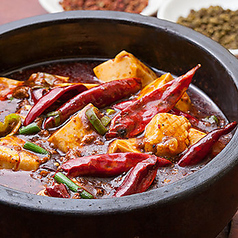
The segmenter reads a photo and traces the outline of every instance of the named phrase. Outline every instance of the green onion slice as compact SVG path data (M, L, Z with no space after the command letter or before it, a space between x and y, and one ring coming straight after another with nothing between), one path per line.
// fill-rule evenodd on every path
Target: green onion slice
M87 117L93 126L99 134L104 135L107 131L107 130L100 119L97 116L95 112L96 109L97 111L97 108L93 107L92 107L88 109L85 114L86 114Z
M52 117L57 116L59 115L59 111L54 111L47 113L46 117L51 117L54 116Z
M19 134L28 134L28 135L37 133L41 130L37 124L38 123L32 123L28 125L19 129Z
M61 122L60 115L60 111L55 111L47 114L48 117L53 116L54 120L55 126L59 126Z
M61 121L60 116L59 114L55 116L54 117L55 126L59 126Z
M41 154L48 154L49 152L41 147L31 142L27 141L26 141L23 147L25 149Z
M55 126L56 126L60 125L61 121L60 116L60 111L51 111L53 112L49 112L46 116L48 118L49 117L53 117L54 119Z
M213 115L206 117L205 120L211 123L213 123L218 124L219 122L219 120L217 116Z
M106 113L109 115L111 115L115 113L116 111L113 109L109 109L111 108L107 109L106 108Z
M213 115L212 114L211 119L215 121L216 124L220 123L219 122L219 118L218 120L217 116Z
M79 192L81 189L82 191L80 193L80 196L85 199L92 199L94 198L93 195L84 190L76 184L70 179L62 173L61 172L57 172L54 176L54 179L59 183L61 183L67 186L71 191L75 192Z
M17 113L13 113L8 115L4 118L4 122L0 122L0 134L5 136L6 134L11 135L15 134L17 132L21 125L21 119L20 115L16 114ZM13 128L12 126L13 124Z
M13 95L12 97L11 95L8 99L8 100L13 101L14 99Z
M101 119L102 124L105 126L106 126L110 123L111 119L111 118L107 116L103 116Z

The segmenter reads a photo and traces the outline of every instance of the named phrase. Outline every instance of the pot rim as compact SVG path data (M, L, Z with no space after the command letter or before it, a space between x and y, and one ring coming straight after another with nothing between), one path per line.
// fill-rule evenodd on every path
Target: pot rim
M238 162L238 131L236 130L231 140L228 144L216 157L200 170L180 180L156 189L142 193L118 198L94 199L90 200L82 199L79 200L75 199L68 200L59 198L52 198L35 195L9 188L4 186L0 186L0 203L11 206L23 209L28 209L39 212L74 215L88 216L93 215L111 214L121 212L123 213L140 209L144 209L156 205L161 205L181 199L185 196L202 191L205 187L209 187L218 180L229 172L235 166L237 166ZM9 32L36 25L40 26L54 23L78 21L83 19L100 20L111 20L125 23L131 25L137 24L147 27L160 28L172 33L176 33L180 37L189 41L208 52L212 55L216 55L216 60L220 62L225 68L230 70L228 72L234 81L234 86L238 87L238 68L234 66L237 59L227 50L217 43L203 35L190 29L174 23L152 17L143 16L138 14L134 14L121 12L103 11L68 11L70 12L54 13L32 17L9 23L0 26L0 36Z

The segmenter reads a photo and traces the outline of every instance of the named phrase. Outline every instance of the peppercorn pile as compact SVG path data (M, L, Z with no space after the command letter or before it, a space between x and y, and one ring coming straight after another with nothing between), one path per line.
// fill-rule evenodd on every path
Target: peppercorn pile
M216 41L225 47L229 49L234 49L238 48L238 10L234 11L227 9L226 10L219 6L211 6L208 8L203 8L198 11L191 10L189 15L185 18L180 16L177 23L193 29L207 36Z
M95 0L62 0L60 3L65 11L74 10L105 10L118 11L122 11L134 13L140 13L147 6L148 2L148 0L101 0L99 1Z

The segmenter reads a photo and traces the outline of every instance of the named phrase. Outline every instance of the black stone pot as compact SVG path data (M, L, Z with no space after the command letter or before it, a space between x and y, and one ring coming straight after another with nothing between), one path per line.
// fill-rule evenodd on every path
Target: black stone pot
M125 237L187 238L213 238L223 229L235 213L238 202L238 131L223 151L201 170L179 181L161 188L140 194L118 198L99 200L71 200L43 197L14 190L0 185L0 231L1 237L110 237ZM0 26L0 74L4 75L18 68L45 61L72 58L111 58L124 49L140 58L150 66L179 75L184 73L199 62L203 67L196 73L193 83L214 100L230 121L238 120L238 60L225 49L213 41L200 34L181 26L154 18L131 14L112 12L75 11L56 14L51 14L27 19Z

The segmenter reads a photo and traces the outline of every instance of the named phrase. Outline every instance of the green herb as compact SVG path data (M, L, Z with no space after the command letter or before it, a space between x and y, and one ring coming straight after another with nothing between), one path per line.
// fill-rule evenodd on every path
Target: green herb
M46 117L49 118L47 117L58 116L59 115L59 111L54 111L47 113Z
M225 47L229 49L234 49L238 48L238 27L237 20L238 10L234 11L228 9L224 9L219 6L211 6L208 8L202 8L197 11L193 10L192 9L187 17L179 17L176 23L183 25L201 33L207 36L216 41Z
M55 116L54 117L55 126L59 126L61 121L60 119L60 115L59 114Z

